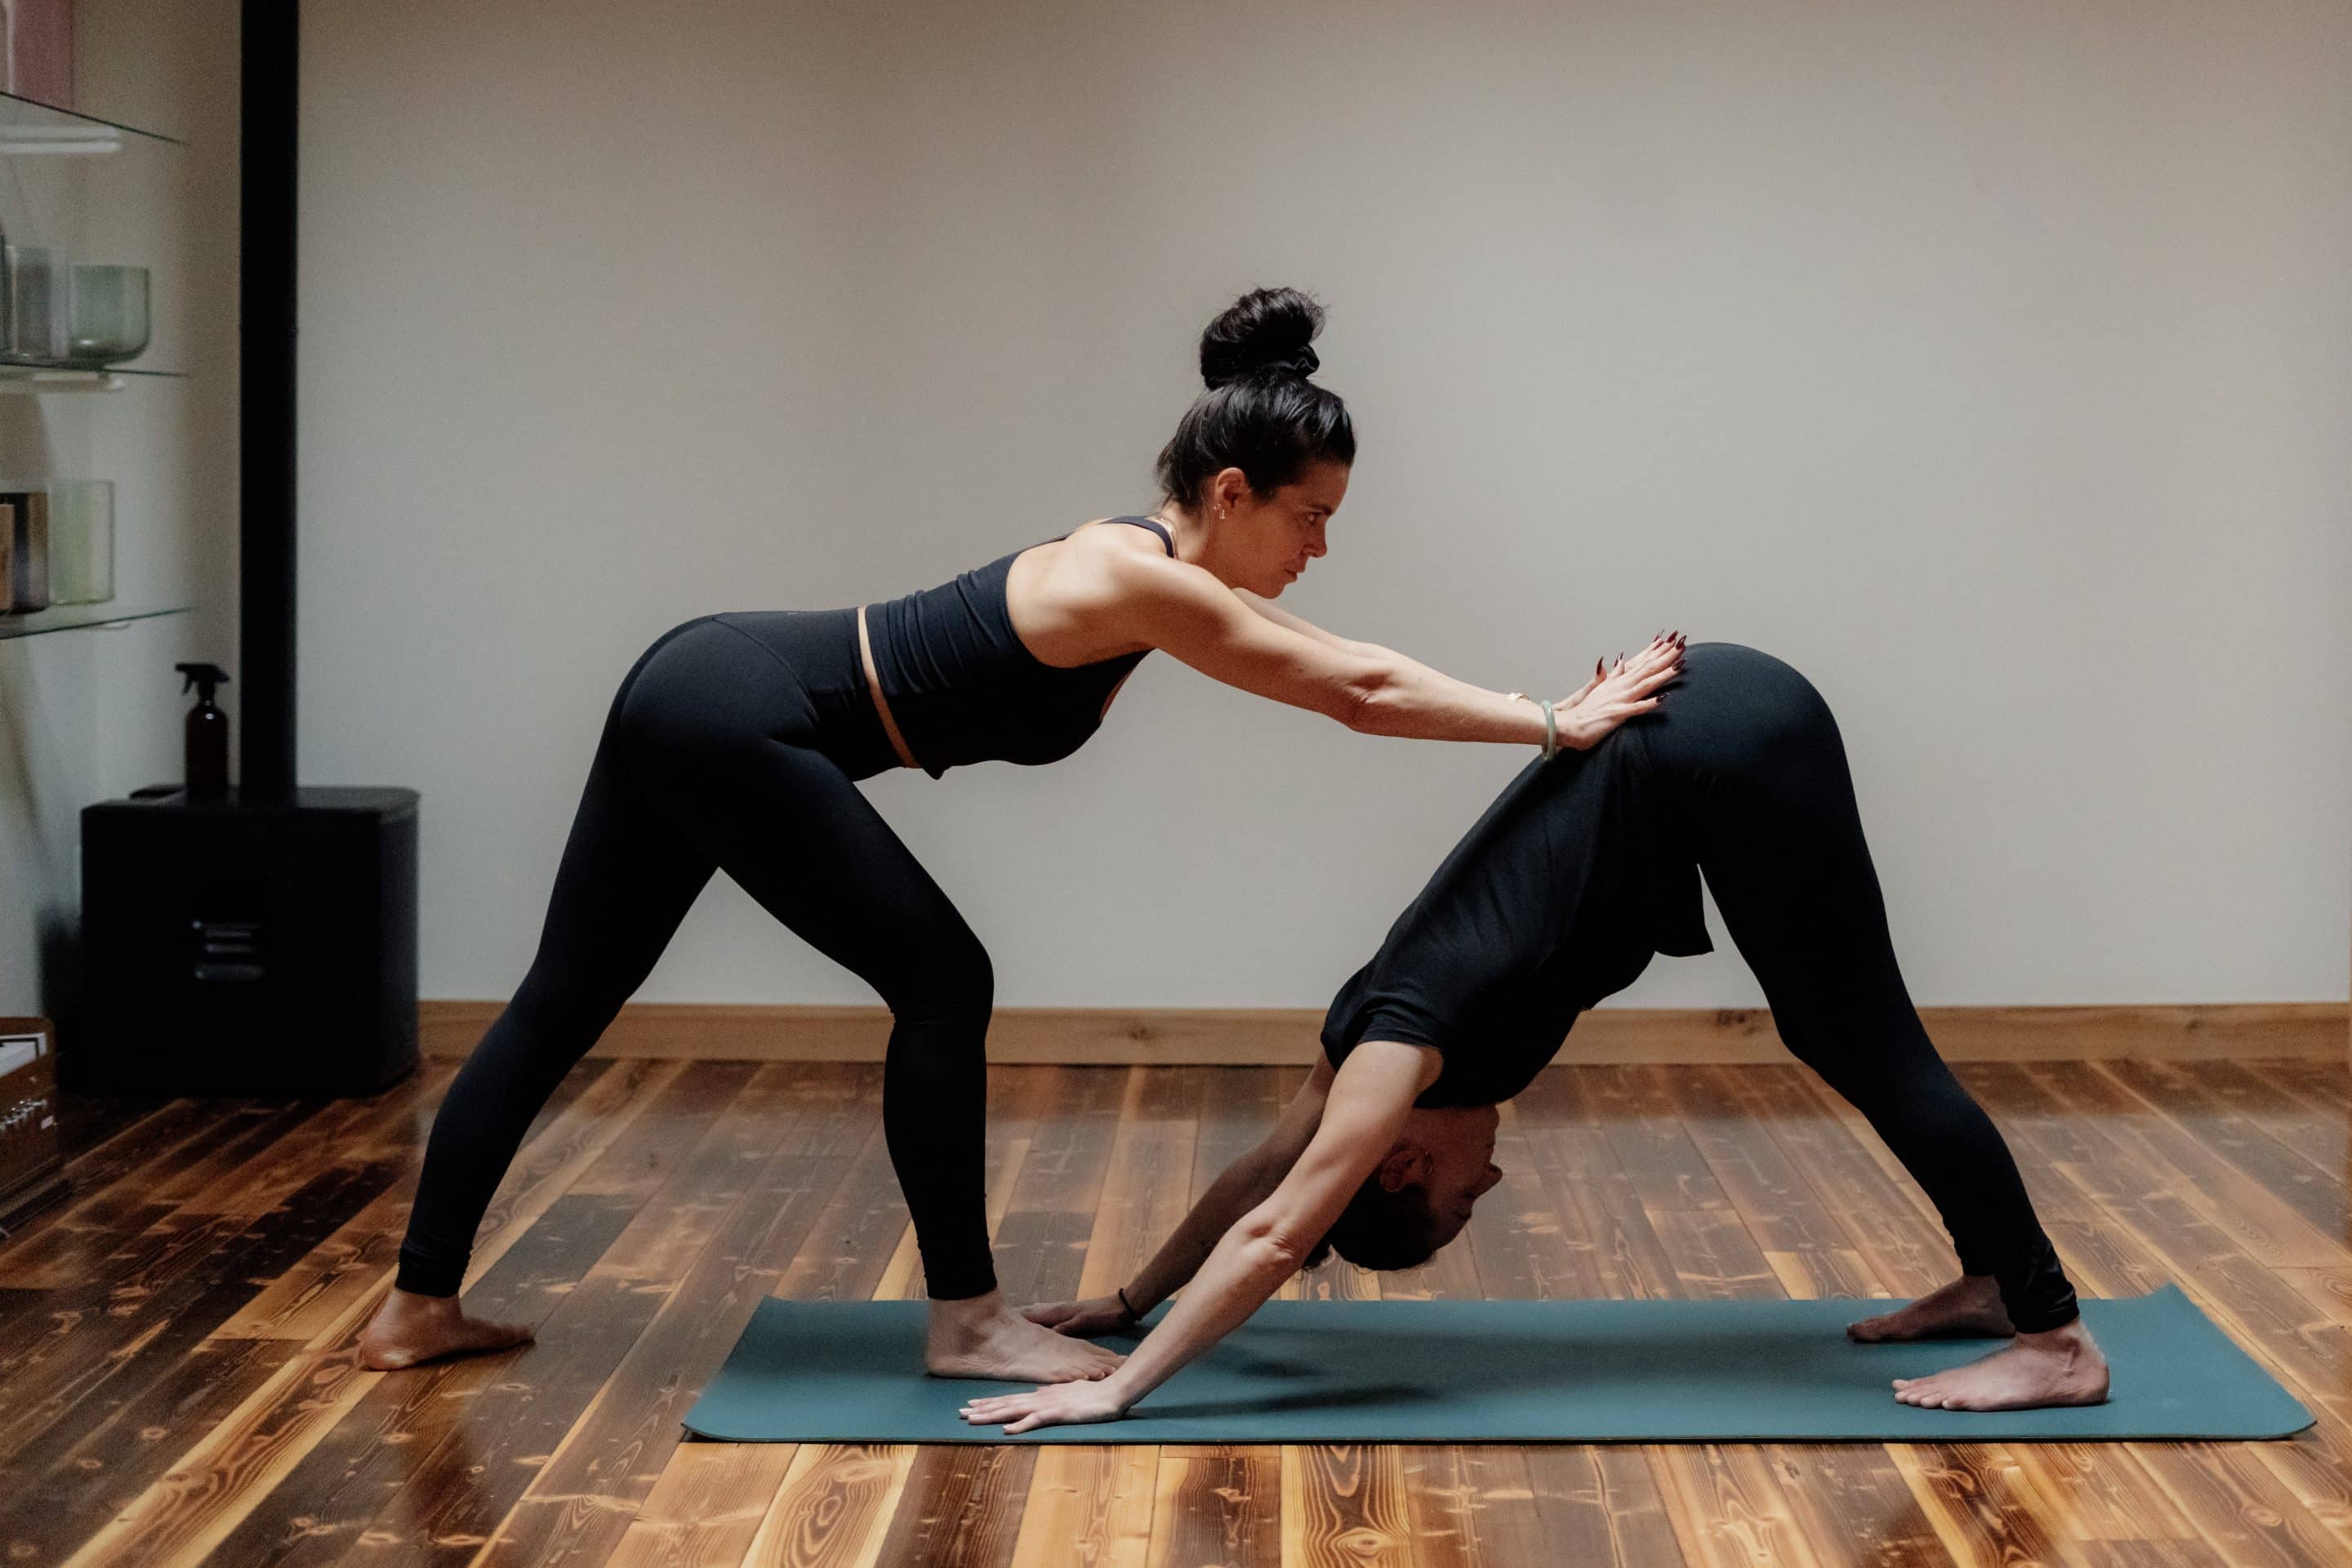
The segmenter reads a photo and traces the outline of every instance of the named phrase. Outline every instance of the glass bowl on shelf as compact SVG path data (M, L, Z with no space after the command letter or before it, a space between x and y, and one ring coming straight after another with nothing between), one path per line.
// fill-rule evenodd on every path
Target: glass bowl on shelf
M79 264L73 266L65 363L78 366L99 367L121 363L138 356L148 345L151 336L149 270L143 267Z

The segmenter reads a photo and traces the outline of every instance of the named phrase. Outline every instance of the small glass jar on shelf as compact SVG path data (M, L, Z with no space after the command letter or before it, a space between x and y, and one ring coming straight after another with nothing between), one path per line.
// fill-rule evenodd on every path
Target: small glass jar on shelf
M106 603L113 599L113 481L82 479L0 479L0 615L26 615L55 607Z

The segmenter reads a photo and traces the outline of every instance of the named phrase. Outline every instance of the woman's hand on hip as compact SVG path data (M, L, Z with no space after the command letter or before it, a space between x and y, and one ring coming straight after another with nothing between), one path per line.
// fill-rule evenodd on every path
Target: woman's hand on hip
M1118 1392L1107 1390L1103 1380L1084 1380L1048 1385L1024 1394L982 1397L968 1402L959 1412L969 1424L977 1426L1002 1425L1007 1436L1046 1426L1101 1423L1119 1419L1127 1414L1127 1402Z
M1139 1321L1128 1311L1116 1294L1081 1301L1041 1303L1023 1309L1024 1315L1030 1321L1069 1336L1090 1338L1099 1334L1130 1332L1139 1327Z
M1621 655L1612 667L1605 659L1596 666L1596 675L1567 703L1554 705L1562 748L1588 750L1630 717L1657 709L1661 700L1654 693L1681 673L1685 638L1678 633L1662 636L1629 659Z

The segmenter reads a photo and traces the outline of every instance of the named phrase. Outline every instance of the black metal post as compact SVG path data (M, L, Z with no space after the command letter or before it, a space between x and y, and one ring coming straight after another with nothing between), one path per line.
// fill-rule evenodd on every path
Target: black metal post
M243 0L240 237L241 667L236 672L241 737L239 794L246 799L288 798L296 788L296 226L299 0Z

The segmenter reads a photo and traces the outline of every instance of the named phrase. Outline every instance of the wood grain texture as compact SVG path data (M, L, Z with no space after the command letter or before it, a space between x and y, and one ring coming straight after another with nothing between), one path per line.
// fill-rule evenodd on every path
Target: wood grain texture
M2352 1562L2352 1074L2339 1058L2137 1051L1970 1061L1958 1069L2009 1140L2053 1243L2084 1294L2136 1294L2174 1281L2320 1415L2314 1430L2274 1444L1083 1447L709 1444L687 1439L677 1419L766 1296L919 1298L920 1263L881 1135L877 1064L688 1057L583 1061L538 1117L485 1222L467 1276L471 1306L537 1324L539 1342L504 1356L383 1375L357 1368L352 1343L389 1283L425 1136L454 1060L363 1101L142 1103L78 1114L73 1192L0 1244L0 1561L73 1563L720 1565L771 1563L1194 1568L1207 1563L1456 1564L2311 1564ZM1336 1258L1284 1287L1293 1299L1502 1297L1853 1298L1906 1297L1943 1282L1956 1267L1930 1205L1851 1107L1780 1057L1762 1065L1627 1060L1551 1069L1501 1114L1498 1185L1454 1245L1418 1268L1372 1275ZM985 1181L1002 1284L1015 1302L1094 1293L1130 1273L1224 1165L1260 1138L1305 1069L1284 1066L992 1066Z
M2301 1058L2343 1063L2350 1012L2343 1003L1921 1008L1920 1015L1940 1052L1949 1060ZM994 1011L987 1044L991 1062L1009 1064L1287 1066L1313 1058L1324 1014L1310 1008L1004 1008ZM884 1007L629 1003L591 1055L674 1059L882 1060L891 1022ZM1767 1010L1601 1007L1580 1014L1562 1057L1569 1063L1779 1063L1789 1059ZM419 1003L420 1045L429 1057L463 1057L482 1037L505 1004L463 999L428 999Z

